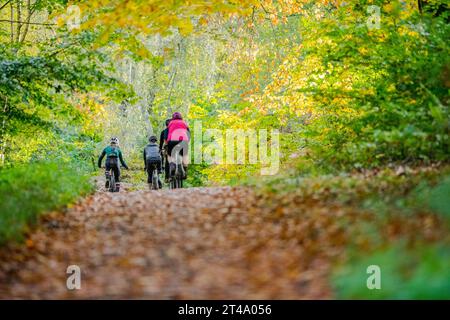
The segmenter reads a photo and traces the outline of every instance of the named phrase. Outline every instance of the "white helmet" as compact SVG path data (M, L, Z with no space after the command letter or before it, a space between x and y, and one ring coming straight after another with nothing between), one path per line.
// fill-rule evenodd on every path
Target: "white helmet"
M116 137L114 137L110 139L110 144L114 144L119 145L119 139Z

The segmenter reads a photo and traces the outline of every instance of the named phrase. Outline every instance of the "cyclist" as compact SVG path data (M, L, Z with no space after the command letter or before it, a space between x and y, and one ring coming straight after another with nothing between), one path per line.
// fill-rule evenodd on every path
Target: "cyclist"
M168 128L169 124L172 119L167 119L165 122L166 127L165 129L161 131L159 145L160 152L162 156L163 161L163 165L165 173L165 182L168 183L169 175L169 162L167 158L167 148Z
M168 134L167 138L168 150L168 159L170 163L170 174L173 175L176 169L175 158L176 153L179 153L182 157L182 161L184 172L183 179L186 179L187 175L188 155L188 145L190 138L190 132L189 128L187 124L183 119L181 113L175 112L173 115L168 127Z
M102 161L106 154L105 168L106 168L105 174L106 178L105 188L109 188L109 173L112 168L115 177L116 185L116 190L120 190L120 171L119 160L124 169L129 169L124 160L123 161L123 156L119 146L119 139L115 137L110 139L110 145L105 148L102 152L98 160L98 167L101 168Z
M145 170L147 171L148 179L147 181L150 185L152 182L153 172L156 167L158 174L158 180L159 188L162 188L162 183L160 180L159 175L161 172L161 156L160 154L156 136L151 136L149 139L149 144L145 147L143 152L144 158Z

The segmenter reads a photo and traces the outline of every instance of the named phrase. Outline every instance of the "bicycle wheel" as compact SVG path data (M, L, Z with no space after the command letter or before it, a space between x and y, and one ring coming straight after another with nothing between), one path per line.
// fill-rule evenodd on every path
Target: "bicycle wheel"
M180 175L177 173L174 178L175 186L176 189L181 188L181 183L180 185L181 180L180 179Z
M178 188L182 188L182 178L180 174L177 178L178 184Z
M113 171L111 171L109 177L109 192L115 192L116 187L115 184L115 176Z
M171 183L172 189L177 189L178 187L178 167L176 164L175 169L175 171L172 177L171 178ZM176 160L177 162L177 157Z
M159 189L158 178L158 174L156 168L153 172L152 179L152 190L157 190Z
M175 182L176 178L175 180L175 175L170 175L169 180L169 187L171 190L176 188Z

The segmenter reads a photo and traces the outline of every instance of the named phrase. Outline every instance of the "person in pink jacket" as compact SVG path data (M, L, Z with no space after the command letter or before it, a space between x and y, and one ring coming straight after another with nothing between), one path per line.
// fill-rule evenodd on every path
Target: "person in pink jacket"
M176 168L175 159L176 153L179 153L182 157L182 161L184 172L184 179L187 175L188 158L188 154L190 135L190 130L187 124L183 119L181 113L175 112L173 115L168 127L167 145L168 147L168 159L170 163L170 172L172 175Z

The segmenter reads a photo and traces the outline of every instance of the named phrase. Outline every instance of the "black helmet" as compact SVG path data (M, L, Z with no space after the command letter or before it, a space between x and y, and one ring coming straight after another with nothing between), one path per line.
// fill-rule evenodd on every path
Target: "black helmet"
M157 142L157 137L153 135L153 137L152 135L149 139L150 142Z
M165 123L167 127L172 119L167 119L165 122Z

